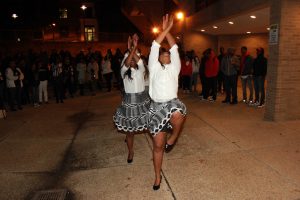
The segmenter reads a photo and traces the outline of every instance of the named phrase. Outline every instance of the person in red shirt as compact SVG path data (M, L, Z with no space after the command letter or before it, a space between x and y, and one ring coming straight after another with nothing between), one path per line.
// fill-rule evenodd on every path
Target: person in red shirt
M184 93L189 93L190 91L190 83L193 70L192 66L192 62L190 58L187 56L185 56L184 62L183 60L181 66L181 70L180 74L182 78L183 83L183 87Z
M203 97L206 101L210 95L211 94L212 94L212 98L208 100L213 101L215 101L217 97L217 78L219 71L219 61L217 57L212 49L208 49L208 57L209 57L205 64L205 74L207 81L207 86L204 90L204 92Z

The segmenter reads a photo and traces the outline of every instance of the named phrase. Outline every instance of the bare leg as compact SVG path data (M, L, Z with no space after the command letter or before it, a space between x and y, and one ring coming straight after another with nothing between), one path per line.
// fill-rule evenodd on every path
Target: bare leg
M133 149L134 135L133 133L127 133L126 136L127 145L128 149L128 158L130 161L133 157L134 153Z
M174 112L171 117L170 122L172 126L172 133L170 137L167 142L167 144L172 145L174 144L178 137L180 133L185 117L179 112Z
M153 138L153 161L155 173L155 181L154 185L159 185L161 180L161 170L163 158L164 149L166 137L166 133L164 132L160 132L154 137Z

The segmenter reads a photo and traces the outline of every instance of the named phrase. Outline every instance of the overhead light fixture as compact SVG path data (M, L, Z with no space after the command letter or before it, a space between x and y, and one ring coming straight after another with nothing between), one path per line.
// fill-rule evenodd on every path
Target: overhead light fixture
M214 30L215 29L219 28L217 26L213 26Z
M267 29L268 30L270 30L269 26Z
M18 16L18 15L14 13L13 15L12 13L12 18L16 19Z
M256 16L255 15L251 15L250 18L255 19L256 19Z
M249 31L245 33L250 34L252 33Z
M235 23L231 21L227 22L232 25Z
M88 8L84 5L83 5L80 7L83 11L87 9Z
M205 32L205 29L201 29L201 32Z

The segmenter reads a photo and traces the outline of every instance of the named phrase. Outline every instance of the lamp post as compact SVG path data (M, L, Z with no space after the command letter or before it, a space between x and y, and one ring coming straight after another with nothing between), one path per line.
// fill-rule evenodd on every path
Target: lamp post
M83 11L83 27L84 41L87 41L85 30L85 10L88 8L84 5L83 5L80 7Z

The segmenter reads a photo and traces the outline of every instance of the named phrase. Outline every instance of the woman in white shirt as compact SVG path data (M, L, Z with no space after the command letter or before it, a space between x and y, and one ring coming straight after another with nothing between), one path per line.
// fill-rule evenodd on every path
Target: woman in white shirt
M133 147L134 133L147 129L148 116L150 100L147 95L144 91L145 87L144 75L145 69L143 62L138 56L136 52L138 40L137 36L132 40L133 46L121 69L121 75L123 79L125 93L123 97L122 106L118 107L116 112L113 118L115 124L118 130L126 133L126 139L128 150L128 155L127 162L130 163L133 161L133 154L134 156ZM129 43L131 43L131 38L129 38Z
M161 177L160 173L162 164L164 149L164 147L167 154L173 147L179 135L181 127L182 127L186 113L186 106L177 98L178 86L178 77L180 72L181 64L178 51L178 48L173 37L170 33L170 31L173 25L173 18L167 15L163 17L162 31L152 44L148 63L150 75L149 95L153 101L151 103L149 112L150 112L148 128L153 137L153 159L155 174L155 181L153 186L153 190L158 190L160 187ZM171 48L168 52L165 48L160 48L160 43L166 38ZM166 134L169 128L172 128L172 134L166 142Z

